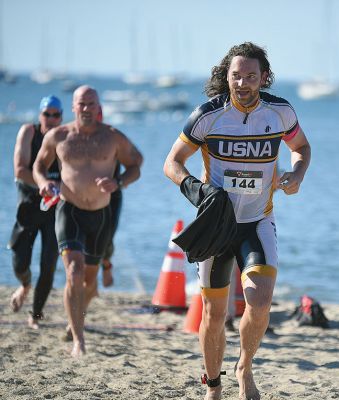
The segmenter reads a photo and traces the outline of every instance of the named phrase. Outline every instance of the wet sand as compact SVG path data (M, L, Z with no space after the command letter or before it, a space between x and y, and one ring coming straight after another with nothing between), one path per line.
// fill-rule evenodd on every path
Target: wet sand
M62 302L62 290L53 290L45 307L45 317L37 331L27 327L27 319L32 299L32 292L19 313L13 313L8 305L13 288L0 287L0 399L69 399L76 400L113 399L136 400L185 399L192 400L203 399L205 388L200 382L200 375L203 371L201 355L197 335L184 333L183 326L185 315L166 311L152 314L149 308L142 306L151 302L150 296L113 292L106 292L93 300L86 319L86 332L87 354L77 361L68 356L72 345L61 340L66 324L66 317ZM295 305L286 303L272 306L271 321L275 332L265 336L253 364L255 378L263 400L301 399L314 400L339 399L339 305L324 305L325 313L331 322L331 328L327 330L315 327L297 327L289 317ZM233 370L239 351L239 337L237 332L228 332L227 337L227 349L223 365L227 372L226 377L222 377L223 387L223 399L238 399L238 389Z

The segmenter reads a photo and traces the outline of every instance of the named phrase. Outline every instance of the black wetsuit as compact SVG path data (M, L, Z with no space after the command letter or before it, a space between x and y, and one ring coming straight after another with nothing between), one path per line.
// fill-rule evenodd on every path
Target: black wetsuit
M114 236L118 226L122 205L122 191L119 189L111 194L110 206L111 210L111 227L110 238L108 242L104 252L103 259L109 260L112 256L114 252ZM118 177L120 174L120 165L119 163L114 173L114 177Z
M108 259L112 256L114 248L113 239L118 223L122 201L122 195L121 190L117 190L116 192L112 193L110 202L107 207L93 211L80 209L74 205L64 200L60 200L56 208L56 222L55 226L59 252L61 255L68 250L73 250L82 252L85 258L85 263L89 265L97 265L103 258ZM114 178L120 174L120 166L118 165L114 174Z
M57 205L56 210L56 222L55 227L59 250L59 254L63 255L65 251L69 250L82 252L86 258L86 263L92 265L97 265L102 258L107 241L108 242L110 231L110 209L109 205L103 208L96 210L83 210L64 200L60 200Z
M16 276L23 285L27 286L31 284L31 272L30 268L32 255L33 245L39 231L41 235L40 273L34 293L33 306L32 314L37 318L42 315L42 310L52 287L55 268L58 256L58 251L55 233L55 206L46 212L40 210L40 205L41 197L37 189L22 182L17 182L18 196L18 201L16 219L8 246L12 251L13 268ZM43 138L39 125L34 125L34 134L31 145L31 159L29 167L31 169L41 146ZM48 178L58 181L60 180L60 174L57 161L55 161L48 172Z

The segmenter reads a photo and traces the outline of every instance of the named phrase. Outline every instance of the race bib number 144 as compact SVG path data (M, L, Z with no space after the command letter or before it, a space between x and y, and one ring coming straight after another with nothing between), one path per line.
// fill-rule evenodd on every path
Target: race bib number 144
M223 188L228 192L240 194L261 194L262 190L262 183L263 171L242 171L226 170L224 173L224 184Z

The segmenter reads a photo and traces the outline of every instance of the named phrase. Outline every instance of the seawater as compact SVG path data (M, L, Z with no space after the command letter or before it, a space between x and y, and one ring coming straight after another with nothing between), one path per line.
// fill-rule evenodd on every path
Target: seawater
M312 146L312 161L300 191L297 195L287 196L279 190L274 196L274 206L278 235L279 271L275 294L276 301L285 300L297 301L302 294L307 293L322 302L338 302L339 266L339 221L338 217L339 191L338 177L339 169L338 151L339 147L339 99L304 101L297 97L296 84L287 82L277 82L270 93L287 98L295 109L300 123ZM122 119L106 118L106 123L112 123L132 140L144 155L141 178L124 191L122 214L115 240L114 270L115 284L113 289L102 289L100 277L100 289L131 292L142 291L152 294L156 285L173 226L178 219L183 219L185 226L195 218L195 210L181 194L178 188L164 176L162 168L167 154L182 129L186 119L194 107L207 100L203 93L204 79L191 81L171 89L158 89L149 84L128 88L121 80L112 78L76 77L79 84L87 83L96 87L100 95L106 90L116 90L129 89L156 97L161 90L170 94L184 92L188 97L190 105L188 109L172 112L166 111L145 113ZM17 286L11 263L11 253L6 247L14 221L16 208L16 192L13 173L13 153L17 133L26 114L29 120L33 114L37 117L38 105L42 96L52 94L59 96L64 103L64 122L71 120L71 93L62 92L62 81L56 80L44 85L34 83L22 75L16 84L10 85L0 82L0 113L6 113L9 109L12 114L21 115L22 120L0 125L0 285ZM38 237L33 253L32 264L33 284L38 277L40 241ZM290 170L289 149L282 143L279 158L279 169ZM199 177L201 170L201 159L198 153L187 162L191 173ZM64 286L65 278L63 266L59 259L53 286L60 288ZM187 263L185 267L188 282L195 283L196 277L195 266Z

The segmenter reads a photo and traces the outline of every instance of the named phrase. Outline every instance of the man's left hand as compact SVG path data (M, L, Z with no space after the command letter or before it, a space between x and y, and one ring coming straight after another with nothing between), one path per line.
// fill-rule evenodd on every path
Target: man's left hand
M116 179L111 179L107 177L102 177L104 178L96 178L95 181L101 192L107 193L111 193L117 190L118 189L118 185Z
M283 190L285 194L289 195L296 194L299 190L299 189L301 182L296 172L286 172L280 177L279 181L278 188Z

